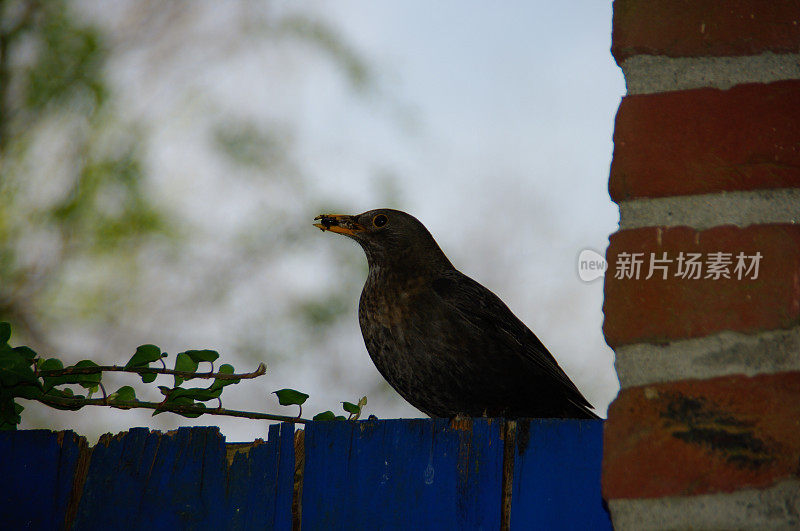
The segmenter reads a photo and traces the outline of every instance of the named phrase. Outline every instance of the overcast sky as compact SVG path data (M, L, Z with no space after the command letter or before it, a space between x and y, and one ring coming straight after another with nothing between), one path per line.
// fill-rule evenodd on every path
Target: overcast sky
M159 291L165 281L196 292L213 287L197 284L188 271L178 270L170 280L161 269L141 300L154 311L119 317L119 328L127 327L122 348L152 342L171 352L204 347L219 349L226 361L241 348L237 332L256 314L265 325L260 342L253 346L270 368L269 381L230 387L227 408L282 412L268 392L289 386L312 394L303 413L312 414L368 393L367 413L381 418L422 416L394 393L373 393L381 379L368 358L357 324L358 285L353 288L341 333L320 347L286 342L314 331L285 327L280 313L282 296L300 293L311 299L334 284L346 264L331 259L330 246L338 246L354 260L366 261L355 243L310 227L318 208L353 213L389 205L412 213L427 226L456 267L494 291L535 332L602 416L618 389L612 354L602 337L602 279L586 284L577 277L577 254L588 248L603 253L619 216L607 193L614 115L624 90L623 76L610 55L611 3L594 0L559 2L398 1L274 2L190 2L190 13L169 26L153 26L144 3L80 1L115 41L108 71L123 113L147 132L146 167L158 203L195 223L191 261L253 268L252 278L210 306L172 309ZM259 183L229 176L230 168L208 149L208 127L228 115L272 126L290 122L302 184L290 180ZM371 89L359 93L336 65L303 50L247 35L249 21L257 28L260 10L268 17L297 9L330 23L370 66ZM311 230L304 252L271 264L246 263L246 258L218 256L234 233L271 209L292 211L290 225ZM49 413L49 428L70 427L90 436L135 425L218 424L231 441L264 437L264 425L250 421L204 418L192 421L164 414L155 421L134 412L111 411L93 414ZM275 237L275 226L257 226L263 240ZM287 360L269 356L282 348L296 354ZM309 195L323 200L312 205L304 203Z
M610 55L611 3L592 1L548 2L380 2L339 2L325 12L361 50L384 67L380 74L408 115L412 134L392 136L367 115L317 101L307 116L307 132L323 146L315 155L328 182L357 211L373 208L370 167L389 160L402 171L402 196L408 206L428 227L457 266L495 291L539 336L602 413L616 393L617 383L612 366L613 354L602 339L602 279L585 285L575 273L579 250L589 247L603 253L610 233L617 229L618 213L607 192L614 114L625 89L622 74ZM332 135L361 146L362 160L338 160Z

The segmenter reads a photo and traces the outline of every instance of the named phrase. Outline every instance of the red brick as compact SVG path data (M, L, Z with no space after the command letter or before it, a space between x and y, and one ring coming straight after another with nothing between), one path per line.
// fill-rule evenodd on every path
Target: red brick
M606 257L609 267L605 278L603 311L605 315L603 329L607 343L613 347L641 342L664 343L673 340L699 337L726 330L753 333L762 330L788 328L800 324L800 224L752 225L745 228L726 226L700 231L686 227L665 228L651 227L621 231L611 235ZM675 261L681 253L701 253L704 263L710 253L721 252L732 253L731 279L687 279L674 276L678 269ZM621 252L644 253L640 279L616 278ZM732 272L739 252L749 256L761 252L758 277L738 279ZM657 269L649 280L650 252L660 259L665 251L673 263L669 265L667 280ZM704 265L701 277L707 274Z
M800 476L800 371L754 377L732 376L712 379L676 382L624 389L612 404L604 430L603 493L606 499L680 496L732 491L748 487L763 488L781 480Z
M658 94L628 96L623 99L617 114L614 135L614 151L608 190L615 202L636 198L697 194L725 191L791 187L800 187L800 81L794 80L764 84L740 85L726 91L715 89L700 89Z
M674 57L756 55L766 51L781 53L800 51L800 8L796 0L615 0L612 28L612 52L618 63L630 56L639 54L662 55Z

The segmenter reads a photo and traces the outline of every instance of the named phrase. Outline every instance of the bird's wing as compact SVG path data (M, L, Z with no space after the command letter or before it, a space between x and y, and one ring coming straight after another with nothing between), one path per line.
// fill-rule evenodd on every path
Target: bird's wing
M452 270L442 274L432 283L433 290L445 304L477 329L494 336L503 346L505 351L516 353L533 364L534 369L546 376L563 390L569 400L580 407L592 407L558 364L552 355L536 336L495 294L477 282L456 270Z

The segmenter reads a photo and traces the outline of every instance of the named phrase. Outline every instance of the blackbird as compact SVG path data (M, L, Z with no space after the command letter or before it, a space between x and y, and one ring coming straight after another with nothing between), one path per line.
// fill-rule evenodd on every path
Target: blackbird
M398 210L378 209L355 215L319 215L314 226L323 230L345 235L357 241L366 253L369 271L359 302L359 322L367 350L379 372L404 399L431 417L480 416L515 418L523 417L598 418L591 410L591 406L540 341L493 292L455 269L424 225L413 216Z

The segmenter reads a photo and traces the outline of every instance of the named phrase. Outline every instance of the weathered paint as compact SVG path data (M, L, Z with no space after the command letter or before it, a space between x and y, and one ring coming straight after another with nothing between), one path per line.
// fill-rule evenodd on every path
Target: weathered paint
M302 526L307 529L383 529L424 527L446 529L495 529L499 527L503 446L500 438L501 420L478 420L452 427L447 419L410 419L349 423L337 422L317 423L306 426Z
M0 521L4 529L58 529L62 527L72 491L74 477L81 452L87 449L86 440L71 431L57 433L46 430L32 430L19 432L0 432Z
M0 505L4 528L87 529L129 528L158 529L292 529L292 503L300 501L294 523L306 529L396 529L423 528L499 529L510 520L512 528L608 528L608 519L600 498L601 421L554 420L513 423L498 419L412 419L402 420L309 423L296 456L299 475L295 477L295 434L293 424L271 425L267 442L227 445L217 428L183 428L166 434L142 428L103 437L93 449L72 432L26 431L0 433ZM504 464L514 483L503 486ZM512 505L503 518L502 505Z

